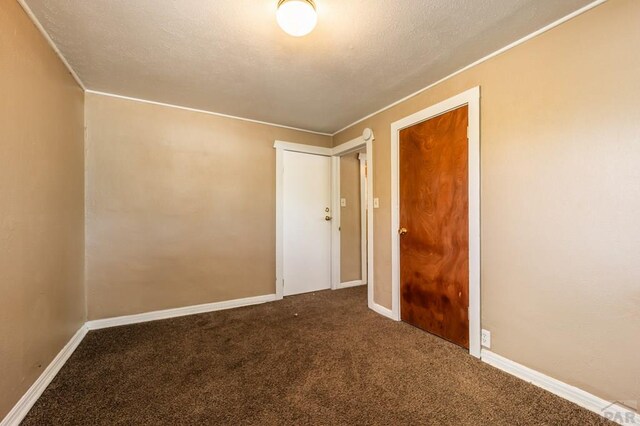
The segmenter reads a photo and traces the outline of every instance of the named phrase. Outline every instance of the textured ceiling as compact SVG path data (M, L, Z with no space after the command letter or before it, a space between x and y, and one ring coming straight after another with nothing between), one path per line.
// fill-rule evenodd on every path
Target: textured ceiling
M319 11L319 24L314 32L303 38L292 38L278 28L275 18L276 0L26 0L29 6L88 89L199 109L322 132L333 133L356 120L416 91L588 4L593 0L316 0Z

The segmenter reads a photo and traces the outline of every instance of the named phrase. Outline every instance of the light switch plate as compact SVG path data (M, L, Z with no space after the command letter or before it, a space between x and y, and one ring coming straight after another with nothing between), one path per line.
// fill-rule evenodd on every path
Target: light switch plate
M379 208L379 198L374 198L373 201L373 207L375 208Z
M341 198L340 203L341 207L345 207L347 206L347 202L346 198Z

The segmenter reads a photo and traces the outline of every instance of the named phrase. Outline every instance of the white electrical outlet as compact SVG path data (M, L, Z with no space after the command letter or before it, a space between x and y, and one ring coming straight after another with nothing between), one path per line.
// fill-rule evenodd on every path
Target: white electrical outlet
M491 332L483 329L482 331L481 342L482 346L487 348L490 349L491 347Z
M346 198L341 198L340 202L341 206L341 207L345 207L347 206L347 202Z
M373 201L373 207L375 208L379 208L379 198L374 198Z

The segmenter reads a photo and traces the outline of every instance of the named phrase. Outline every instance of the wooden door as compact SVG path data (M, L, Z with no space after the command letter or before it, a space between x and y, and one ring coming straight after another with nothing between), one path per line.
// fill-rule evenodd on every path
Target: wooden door
M400 179L400 254L401 316L402 320L466 348L469 348L469 320L468 315L469 295L468 218L468 107L465 106L400 131L399 161Z

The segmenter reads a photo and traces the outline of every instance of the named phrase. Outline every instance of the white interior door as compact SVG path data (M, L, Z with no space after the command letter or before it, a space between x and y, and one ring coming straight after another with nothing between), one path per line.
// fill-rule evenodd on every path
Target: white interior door
M327 289L331 288L331 221L326 219L331 216L331 158L323 156L286 151L283 154L284 171L283 176L283 270L285 296Z

